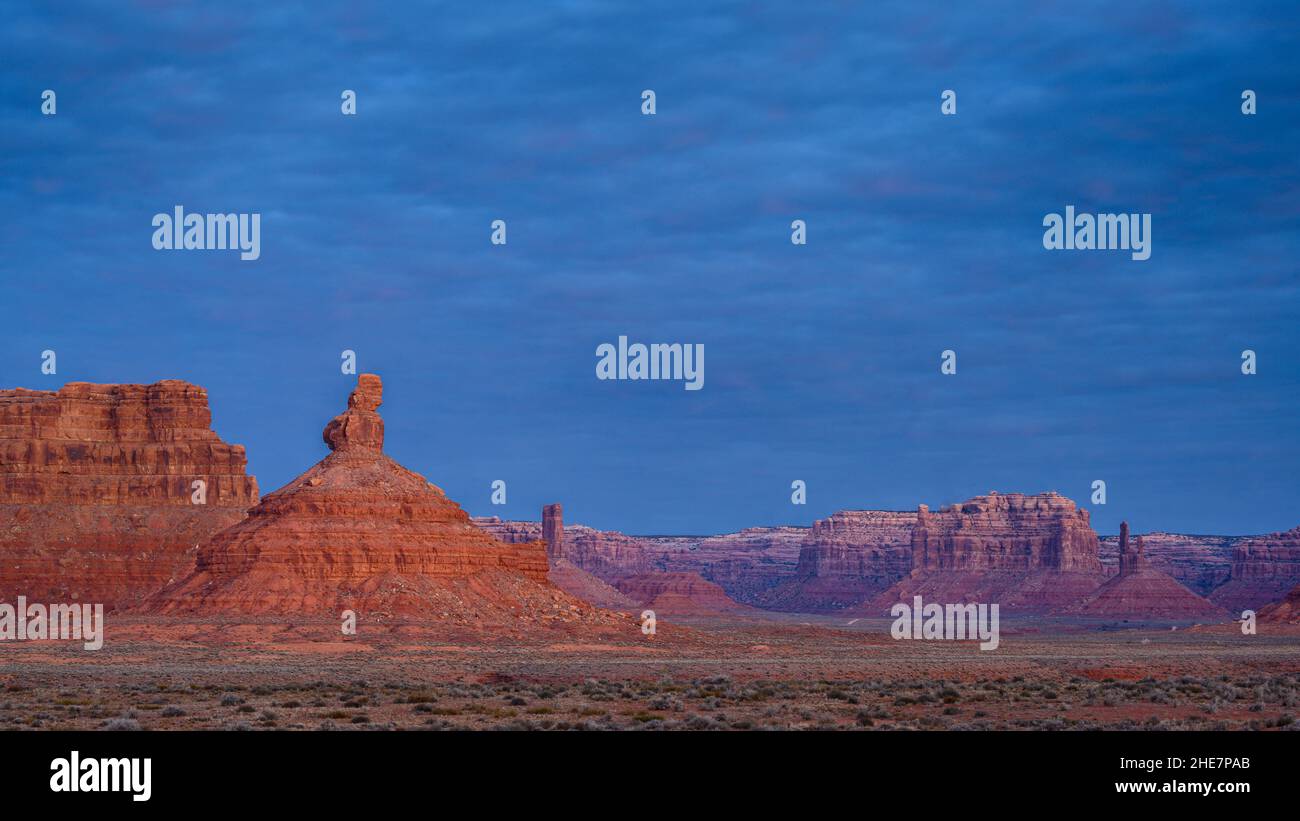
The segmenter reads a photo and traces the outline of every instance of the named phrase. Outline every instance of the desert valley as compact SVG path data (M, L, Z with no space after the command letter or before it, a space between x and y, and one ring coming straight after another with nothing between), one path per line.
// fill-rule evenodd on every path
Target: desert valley
M173 379L150 385L68 384L58 391L0 390L0 602L102 603L106 613L103 646L21 636L0 642L0 727L59 729L481 729L1290 728L1300 707L1300 529L1247 537L1138 532L1099 538L1086 511L1059 493L993 492L930 510L838 510L806 527L759 527L713 536L636 536L564 522L562 503L545 506L536 522L470 516L438 487L385 455L381 380L366 373L322 433L328 455L282 488L261 496L242 447L217 437L203 388ZM981 650L978 641L897 640L890 632L894 607L919 601L998 605L1002 628L996 651Z

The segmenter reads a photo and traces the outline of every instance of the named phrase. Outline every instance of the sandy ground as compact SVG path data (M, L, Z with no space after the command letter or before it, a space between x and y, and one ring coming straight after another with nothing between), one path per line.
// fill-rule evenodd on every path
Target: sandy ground
M1259 635L1244 636L1235 625L1183 628L1003 622L1000 648L984 653L972 642L893 641L886 621L802 617L661 624L655 636L644 636L629 615L626 626L544 631L470 632L417 623L361 624L357 636L342 636L336 621L270 620L245 624L110 616L103 649L88 652L74 642L0 642L0 728L7 729L1025 729L1295 729L1300 711L1300 628L1260 625Z

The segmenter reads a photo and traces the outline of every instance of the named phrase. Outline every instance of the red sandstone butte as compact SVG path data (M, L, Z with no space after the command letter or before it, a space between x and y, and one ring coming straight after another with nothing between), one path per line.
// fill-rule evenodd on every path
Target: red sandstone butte
M1300 582L1300 527L1284 532L1254 537L1240 541L1234 550L1229 581L1211 592L1208 598L1217 604L1237 613L1247 609L1256 610L1267 604L1279 600Z
M912 568L908 577L853 611L875 616L886 615L895 603L910 601L916 594L936 603L982 602L999 604L1002 612L1044 613L1069 606L1095 591L1105 579L1098 557L1099 541L1090 525L1088 512L1054 491L1036 495L990 493L934 512L921 504L912 536Z
M912 534L918 514L911 512L854 510L838 512L826 519L816 521L802 544L794 576L787 579L758 599L759 605L769 609L791 612L831 612L852 606L880 593L908 574L911 568Z
M655 572L626 578L615 584L618 590L642 607L655 611L657 617L672 616L707 616L750 612L750 609L729 598L721 587L705 580L697 574L684 572L664 573Z
M1121 618L1137 620L1188 620L1197 619L1224 620L1228 616L1224 610L1180 584L1167 574L1151 566L1144 553L1143 537L1138 536L1135 545L1130 543L1128 523L1123 521L1119 535L1118 575L1108 581L1083 601L1065 608L1063 612L1088 617Z
M241 519L258 498L257 481L247 474L244 447L223 442L213 430L206 392L201 387L176 379L148 385L69 382L58 391L0 390L0 599L24 595L30 600L97 602L110 608L130 606L189 569L198 543ZM195 481L206 482L205 504L194 504Z
M1205 596L1229 579L1234 548L1244 538L1232 536L1195 535L1160 532L1149 532L1142 535L1144 543L1144 554L1151 567L1164 572L1197 594ZM1101 546L1100 559L1108 573L1117 572L1119 536L1107 536L1100 539Z
M284 613L338 616L343 609L355 610L359 616L394 615L424 617L471 624L483 621L528 619L520 608L545 611L558 601L565 617L580 608L547 582L547 559L542 542L504 544L470 522L470 517L438 488L382 453L385 426L376 411L383 399L380 377L363 373L345 411L328 423L322 436L332 451L326 458L252 509L245 520L215 535L199 550L193 574L157 594L150 607L161 612Z

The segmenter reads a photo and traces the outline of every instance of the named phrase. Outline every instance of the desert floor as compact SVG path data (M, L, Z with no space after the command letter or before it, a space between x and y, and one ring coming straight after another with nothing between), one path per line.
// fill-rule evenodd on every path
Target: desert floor
M337 622L273 620L234 625L224 622L109 616L104 647L92 652L73 642L0 642L0 728L7 729L838 729L1296 729L1300 705L1300 628L1260 625L1258 635L1244 636L1236 625L1169 627L1003 622L1000 648L986 653L970 642L893 641L888 621L799 616L659 624L657 635L644 637L630 615L625 626L465 632L419 623L360 624L357 636L341 636Z

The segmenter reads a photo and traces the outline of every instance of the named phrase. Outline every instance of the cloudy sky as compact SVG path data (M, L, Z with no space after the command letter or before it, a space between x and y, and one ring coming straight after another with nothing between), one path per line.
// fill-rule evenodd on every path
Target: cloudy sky
M264 493L283 485L326 453L318 431L343 405L354 378L340 374L340 351L356 350L361 370L383 375L389 454L445 489L474 514L535 519L541 503L563 501L567 520L638 533L709 533L777 523L805 524L839 509L933 507L990 491L1058 491L1092 508L1097 529L1255 534L1300 525L1300 156L1300 30L1287 3L1022 4L929 10L916 3L639 3L631 14L600 2L457 4L415 13L376 4L313 3L310 14L271 3L11 4L0 39L0 387L56 388L67 381L142 382L181 377L208 388L218 433L245 446ZM1044 251L1042 217L1073 203L1080 211L1152 213L1153 254L1143 263L1122 252ZM154 251L151 218L179 204L194 212L260 212L262 258L243 262L234 251ZM617 340L704 343L706 386L596 380L596 347ZM489 243L491 220L507 220L508 245ZM942 89L958 92L958 115L940 115ZM340 114L341 90L357 90L358 115ZM808 222L807 246L790 244L791 220ZM958 374L940 375L942 350L958 352ZM58 352L58 375L40 374L43 349ZM490 504L492 480L507 481L508 505ZM792 480L808 483L807 506L790 504ZM1107 481L1108 504L1089 504L1093 480ZM657 115L641 115L641 90L656 90ZM1257 350L1259 374L1242 376L1239 357ZM57 115L41 115L41 91L57 91ZM1240 95L1255 89L1259 114L1242 116Z

